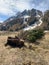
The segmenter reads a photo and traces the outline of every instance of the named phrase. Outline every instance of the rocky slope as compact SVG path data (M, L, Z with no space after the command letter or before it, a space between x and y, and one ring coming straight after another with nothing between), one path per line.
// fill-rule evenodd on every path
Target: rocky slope
M48 10L44 13L43 22L43 27L45 30L49 30L49 10Z
M5 21L4 22L0 27L0 30L5 30L16 31L24 28L28 26L30 26L36 22L39 21L39 17L38 19L39 16L37 17L36 18L37 14L40 15L41 18L42 16L43 15L41 11L34 9L30 9L32 10L25 10L22 12L17 14L17 16L13 16L8 19Z

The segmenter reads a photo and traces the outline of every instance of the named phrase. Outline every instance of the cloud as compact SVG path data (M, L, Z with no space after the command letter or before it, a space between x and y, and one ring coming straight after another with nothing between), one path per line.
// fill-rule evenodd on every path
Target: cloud
M21 3L21 1L17 1L16 6L19 11L23 11L25 9L30 9L31 7L30 8L30 3L29 2L27 3L26 1L22 1Z
M49 5L48 7L49 3L49 0L45 1L47 0L44 0L40 2L37 6L35 4L35 8L44 12L45 11L49 9Z
M12 6L11 5L13 3L13 0L0 0L0 12L2 14L10 16L9 15L14 15L16 13L12 10ZM11 4L10 4L11 3Z
M2 14L10 16L11 15L16 15L14 14L18 11L23 11L25 9L30 9L30 0L24 1L26 0L0 0L0 13L2 13Z
M23 11L25 9L29 9L30 7L30 3L29 5L30 1L31 0L25 0L27 1L23 0L0 0L0 22L3 21L9 17L14 15L19 11Z
M38 10L44 11L46 10L49 9L49 0L0 0L0 14L2 14L2 16L5 16L6 15L6 16L12 16L15 15L18 11L22 11L26 9L32 9L32 8L38 9ZM4 17L2 19L4 20ZM0 15L1 16L1 15Z
M0 18L0 22L3 22L3 20L4 19Z
M5 15L12 16L10 15L15 15L17 11L23 11L24 9L28 9L35 8L41 10L43 9L44 10L48 9L49 0L0 0L0 13L1 13Z

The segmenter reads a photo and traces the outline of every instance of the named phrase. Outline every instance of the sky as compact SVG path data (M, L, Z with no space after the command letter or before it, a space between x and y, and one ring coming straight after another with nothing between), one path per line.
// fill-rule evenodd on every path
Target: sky
M8 18L14 15L19 11L21 12L26 9L28 9L26 10L34 8L40 10L44 12L44 11L49 9L49 0L0 0L0 22L2 22Z

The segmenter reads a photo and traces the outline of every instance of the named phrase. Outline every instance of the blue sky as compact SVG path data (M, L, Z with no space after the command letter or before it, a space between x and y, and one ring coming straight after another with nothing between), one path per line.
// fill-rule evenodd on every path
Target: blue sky
M18 11L22 11L21 12L26 9L28 9L26 10L34 8L39 10L44 11L49 9L49 0L0 0L0 22L2 22L11 16L15 15Z

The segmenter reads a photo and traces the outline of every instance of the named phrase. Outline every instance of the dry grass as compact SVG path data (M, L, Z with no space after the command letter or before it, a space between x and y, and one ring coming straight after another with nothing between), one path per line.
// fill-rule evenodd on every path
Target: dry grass
M17 32L14 33L10 34L12 33L7 34L7 32L4 36L2 32L2 34L0 33L1 34L0 39L0 65L49 65L49 33L46 33L44 37L42 38L44 39L39 40L39 43L41 44L37 45L31 43L29 44L30 43L25 43L27 47L28 48L24 48L24 47L20 49L21 48L12 48L9 46L6 47L4 46L7 41L7 37L9 36L13 36L17 35ZM28 47L31 46L30 48ZM48 45L48 49L47 47Z

